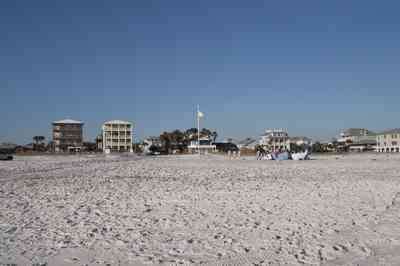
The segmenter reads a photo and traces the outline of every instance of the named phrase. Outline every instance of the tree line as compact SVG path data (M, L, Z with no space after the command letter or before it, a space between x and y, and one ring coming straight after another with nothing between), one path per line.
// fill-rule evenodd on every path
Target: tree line
M198 137L198 128L190 128L184 131L177 129L171 132L164 132L159 136L161 143L161 147L153 146L148 149L152 152L158 152L168 154L175 150L181 152L185 152L192 141L197 141ZM214 142L215 142L219 134L215 131L210 130L204 127L200 132L200 138L206 138Z

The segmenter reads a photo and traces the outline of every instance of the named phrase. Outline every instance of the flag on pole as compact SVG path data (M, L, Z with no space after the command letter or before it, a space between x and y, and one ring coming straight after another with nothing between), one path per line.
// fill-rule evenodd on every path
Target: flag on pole
M200 111L197 112L198 118L203 118L204 116L204 114Z

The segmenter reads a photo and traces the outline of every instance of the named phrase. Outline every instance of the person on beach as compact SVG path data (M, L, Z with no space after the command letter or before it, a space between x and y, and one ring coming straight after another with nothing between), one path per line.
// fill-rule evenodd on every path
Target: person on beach
M260 145L257 149L257 160L262 160L264 158L265 154L265 151Z

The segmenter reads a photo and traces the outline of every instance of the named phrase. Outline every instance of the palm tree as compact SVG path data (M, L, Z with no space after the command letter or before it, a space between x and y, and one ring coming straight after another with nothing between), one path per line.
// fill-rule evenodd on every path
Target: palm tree
M37 150L39 147L44 146L45 137L43 136L35 136L33 137L34 145L34 150Z
M203 128L200 133L201 136L204 137L211 138L212 134L212 133L209 129Z
M211 135L212 136L213 142L215 142L218 136L218 133L215 131L213 131Z
M185 136L188 142L195 140L197 140L197 136L198 130L197 128L191 128L187 130L186 129Z
M43 136L34 136L33 139L34 143L37 144L38 144L42 143L45 139L45 137Z
M179 130L177 130L179 129L175 130L171 133L172 141L176 144L182 144L184 142L185 138L185 134Z
M164 132L164 133L160 135L160 140L162 141L164 149L167 153L170 153L171 145L171 134L167 132Z

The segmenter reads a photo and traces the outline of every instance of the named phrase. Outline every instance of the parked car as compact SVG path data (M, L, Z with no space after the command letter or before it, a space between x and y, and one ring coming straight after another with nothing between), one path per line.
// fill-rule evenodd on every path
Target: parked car
M216 149L220 152L227 152L232 151L230 152L235 152L239 151L239 149L235 144L231 143L227 142L229 143L214 143L212 144L216 145Z
M12 154L15 153L16 145L8 144L4 144L0 145L0 160L4 160L2 161L9 160L13 160L13 158Z
M4 161L9 160L13 160L13 157L12 154L14 152L8 149L4 149L0 148L0 160Z
M9 154L0 154L0 161L8 161L13 160L13 156Z

